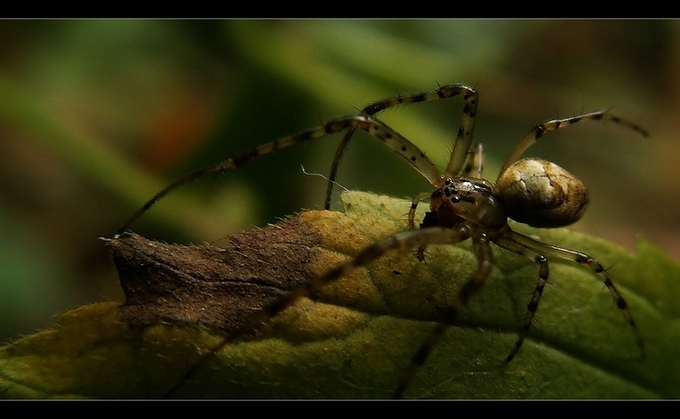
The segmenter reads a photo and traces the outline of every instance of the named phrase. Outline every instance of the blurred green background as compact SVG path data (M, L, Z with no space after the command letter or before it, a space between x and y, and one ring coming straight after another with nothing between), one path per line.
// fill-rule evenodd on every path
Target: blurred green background
M438 83L464 82L479 89L480 101L475 140L485 144L487 177L493 181L505 156L534 125L550 118L603 108L641 124L652 133L647 140L613 124L586 123L551 134L525 154L551 159L580 177L591 189L591 209L574 227L633 249L635 237L645 235L679 260L680 133L680 21L428 20L213 21L123 20L14 21L0 21L0 338L7 340L49 325L54 314L85 303L122 299L116 273L100 237L111 236L128 217L166 183L194 169L217 162L262 143L305 129L331 118L352 113L376 99L435 88ZM260 158L244 169L187 185L161 202L133 225L133 230L153 239L184 243L217 242L233 231L264 225L300 210L323 207L326 180L315 173L327 176L339 135ZM337 181L346 188L368 190L408 198L432 188L415 171L369 136L358 134L342 163ZM441 168L446 164L462 108L460 99L387 110L378 116L420 146Z

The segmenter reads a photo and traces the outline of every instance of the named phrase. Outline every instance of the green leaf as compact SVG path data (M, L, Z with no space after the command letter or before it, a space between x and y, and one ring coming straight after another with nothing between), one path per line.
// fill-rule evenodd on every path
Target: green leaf
M159 398L179 383L172 397L243 398L389 398L403 378L412 356L430 333L441 309L451 302L463 282L473 273L477 264L468 244L428 246L425 263L417 260L415 251L393 252L327 286L317 302L303 298L253 333L223 347L185 380L185 373L224 339L225 330L233 330L250 313L297 284L308 280L307 275L321 274L376 241L404 228L410 202L355 191L342 196L346 212L306 211L266 228L231 236L223 246L171 246L128 234L109 241L127 297L126 304L100 303L75 309L57 318L55 328L17 340L0 350L0 388L6 398L70 397L107 398ZM506 365L503 360L512 347L538 276L537 265L496 247L494 273L428 358L405 393L406 398L680 398L680 362L676 356L680 332L676 302L680 291L680 266L649 243L640 239L636 254L610 243L565 229L537 230L513 224L513 228L549 243L586 252L602 262L628 302L646 343L647 357L640 356L632 333L598 276L579 265L557 262L550 264L550 283L543 295L535 326L515 360ZM244 300L235 299L235 288L241 289ZM294 279L276 272L295 272Z

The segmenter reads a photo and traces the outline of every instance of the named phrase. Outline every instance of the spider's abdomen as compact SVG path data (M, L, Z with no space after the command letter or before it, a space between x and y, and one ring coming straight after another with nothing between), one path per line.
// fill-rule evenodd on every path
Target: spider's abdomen
M575 222L583 215L589 201L587 189L583 183L573 175L554 163L541 159L534 158L518 160L501 174L496 184L498 195L504 204L509 217L516 221L536 227L546 228L566 226Z

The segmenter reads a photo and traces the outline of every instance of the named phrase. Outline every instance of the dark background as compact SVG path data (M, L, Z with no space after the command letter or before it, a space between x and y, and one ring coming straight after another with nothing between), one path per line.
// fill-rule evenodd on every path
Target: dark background
M680 105L680 23L676 21L518 20L362 20L276 21L70 20L0 21L0 337L7 339L48 326L55 314L85 303L122 299L116 273L99 237L111 236L132 213L166 183L190 171L337 116L349 114L377 99L435 88L438 83L464 82L480 90L480 105L474 139L486 145L486 177L494 181L502 160L537 122L597 109L609 109L646 127L652 135L646 140L614 124L587 123L554 133L524 154L553 160L581 178L591 189L591 205L585 217L573 227L609 239L633 250L635 238L644 235L679 260L680 148L678 114ZM149 238L182 243L218 242L228 233L266 224L302 209L322 208L326 181L303 172L327 175L339 135L264 157L241 170L188 185L162 201L132 227ZM345 187L409 198L431 186L403 161L367 135L357 135L341 166L338 181ZM462 108L460 99L389 110L379 116L422 148L441 168L446 164Z

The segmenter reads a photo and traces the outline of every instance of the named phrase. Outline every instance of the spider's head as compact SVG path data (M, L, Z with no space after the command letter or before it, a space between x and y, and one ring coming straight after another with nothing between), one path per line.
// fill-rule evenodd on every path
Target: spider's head
M431 211L437 215L438 225L448 227L459 224L465 220L474 222L484 228L498 229L507 224L507 216L505 210L493 193L493 184L483 179L471 179L459 177L445 179L444 186L433 193L431 199Z

